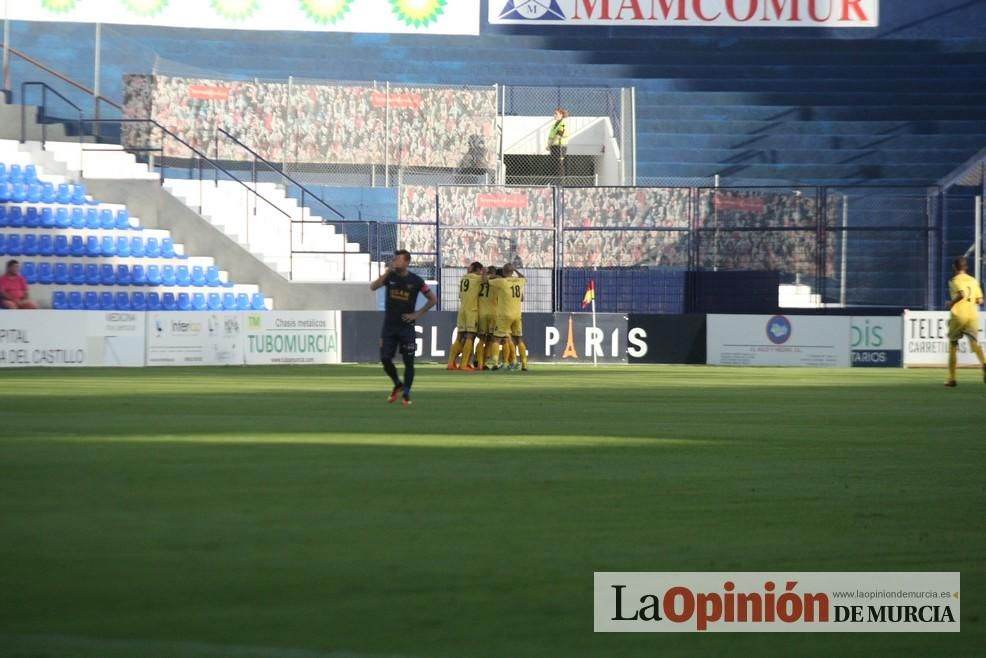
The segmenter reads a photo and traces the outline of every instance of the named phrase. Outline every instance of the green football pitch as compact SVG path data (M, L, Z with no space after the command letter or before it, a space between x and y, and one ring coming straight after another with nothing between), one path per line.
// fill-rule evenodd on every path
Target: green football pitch
M530 373L450 373L435 367L419 367L412 408L386 404L389 383L378 366L275 368L4 371L0 407L0 656L28 658L254 658L724 656L983 656L986 571L986 389L978 372L962 371L958 389L944 389L942 371L535 366ZM961 571L964 591L960 634L594 634L591 628L593 571Z

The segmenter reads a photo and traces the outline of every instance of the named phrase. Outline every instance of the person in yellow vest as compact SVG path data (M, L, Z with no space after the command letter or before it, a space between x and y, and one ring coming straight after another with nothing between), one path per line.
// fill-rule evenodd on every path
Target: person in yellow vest
M490 280L491 286L496 290L497 306L496 328L494 334L496 343L502 345L509 338L508 344L512 343L515 349L515 355L504 355L505 363L503 367L509 370L515 370L519 367L526 372L528 368L528 356L526 346L523 339L522 310L526 280L520 272L515 269L513 265L507 264L502 268L503 276ZM518 355L520 359L520 364L515 363Z
M472 262L468 271L460 280L459 291L459 308L457 322L457 338L451 347L447 370L474 370L470 362L472 357L479 319L479 298L483 286L486 282L486 273L482 264L478 262ZM462 357L461 366L456 363L460 353Z
M950 309L949 328L949 349L948 358L949 378L945 383L946 387L956 387L957 350L960 339L964 336L968 339L971 349L976 355L982 367L984 382L986 382L986 359L978 339L979 322L978 317L978 306L983 303L983 292L978 281L968 274L968 262L964 256L954 259L952 266L954 276L949 282Z
M549 131L547 148L556 163L556 171L559 179L559 183L564 184L565 174L565 159L567 151L568 138L566 121L569 114L565 109L559 107L554 112L553 117L554 121Z

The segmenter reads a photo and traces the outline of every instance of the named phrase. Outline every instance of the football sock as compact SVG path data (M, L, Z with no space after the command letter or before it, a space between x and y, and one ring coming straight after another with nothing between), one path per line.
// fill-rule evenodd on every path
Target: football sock
M404 381L403 390L405 399L409 398L410 393L414 378L415 373L414 354L403 354L404 370Z
M956 378L957 354L957 345L954 343L950 343L948 355L948 366L949 380L953 382Z
M972 349L976 355L979 361L981 366L986 364L986 357L985 359L982 347L978 340L974 340L970 339Z
M458 357L462 352L462 343L461 339L457 339L451 346L449 352L448 366L451 367L456 365L456 361Z
M528 351L525 342L521 339L518 345L518 350L520 353L520 357L522 368L526 369L528 366Z
M395 387L403 386L400 380L395 366L392 359L383 359L382 363L386 373L390 376Z
M462 352L462 367L464 368L471 365L471 361L474 345L474 338L469 338L463 342L465 342Z
M486 354L487 342L485 338L481 338L478 343L476 350L477 361L480 368L482 368L485 364L485 358Z

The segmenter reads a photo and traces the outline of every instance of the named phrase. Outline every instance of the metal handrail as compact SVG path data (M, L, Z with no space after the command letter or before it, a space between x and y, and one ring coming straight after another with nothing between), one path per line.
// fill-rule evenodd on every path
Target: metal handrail
M346 219L342 213L309 190L302 184L262 156L249 146L244 143L223 128L217 128L217 132L221 133L252 155L255 159L263 163L270 169L300 188L302 192L302 207L304 207L304 197L306 193L310 196L313 197L326 208L342 220ZM217 141L216 155L218 158L218 136Z
M7 51L39 69L76 88L97 100L104 102L117 109L123 110L123 106L101 95L97 95L94 90L90 89L66 75L42 63L23 52L13 47L6 46ZM4 48L6 44L0 43L0 49Z
M83 112L81 108L65 96L46 83L38 81L26 81L21 84L21 136L20 143L26 143L26 119L27 105L25 101L27 88L31 86L40 86L42 90L42 100L40 108L41 128L41 147L43 151L46 140L47 126L46 118L47 114L47 95L49 91L61 99L76 110L79 114L78 123L78 136L81 149L83 133Z
M201 160L210 164L217 170L222 172L283 215L290 218L289 214L230 172L216 161L210 158L201 151L184 140L175 133L153 119L147 118L143 119L137 118L124 118L122 119L85 119L84 123L102 124L107 123L113 124L118 123L146 123L155 127L187 148ZM163 167L161 177L163 182Z

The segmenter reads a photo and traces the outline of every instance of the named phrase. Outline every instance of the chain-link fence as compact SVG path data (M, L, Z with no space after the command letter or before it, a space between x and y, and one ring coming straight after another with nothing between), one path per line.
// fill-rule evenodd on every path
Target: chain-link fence
M402 188L398 244L438 269L444 308L456 308L457 281L470 261L519 264L529 277L529 307L539 309L578 310L589 280L596 284L597 311L677 313L689 311L689 272L709 272L722 279L749 273L763 273L774 282L770 305L801 307L934 307L939 284L941 193L937 188L827 188L805 187L731 188L624 188L434 187L413 186Z

